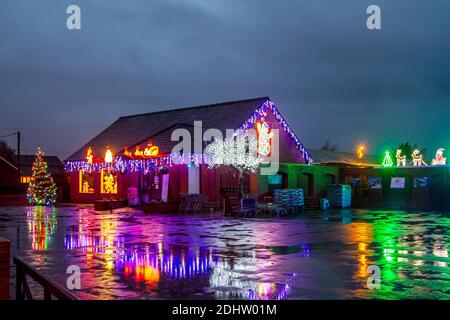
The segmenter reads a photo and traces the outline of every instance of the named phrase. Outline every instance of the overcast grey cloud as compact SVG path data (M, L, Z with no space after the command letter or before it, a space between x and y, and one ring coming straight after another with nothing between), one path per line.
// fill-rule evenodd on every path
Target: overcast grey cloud
M432 151L442 146L450 150L450 69L449 60L450 2L446 0L420 1L407 0L373 1L343 0L339 1L193 0L108 0L71 1L55 0L2 0L0 4L0 136L18 129L23 132L25 147L30 152L39 144L51 153L64 158L120 116L164 109L269 95L279 107L305 145L319 147L329 138L343 150L352 150L358 142L368 143L370 153L379 153L386 148L408 140ZM371 31L366 28L366 9L369 4L378 4L382 10L382 30ZM82 9L82 30L71 31L66 28L66 7L77 3Z

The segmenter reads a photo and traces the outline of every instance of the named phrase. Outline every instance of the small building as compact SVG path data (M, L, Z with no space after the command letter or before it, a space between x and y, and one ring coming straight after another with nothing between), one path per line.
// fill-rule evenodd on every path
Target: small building
M352 202L355 207L378 207L382 208L393 207L405 208L444 209L450 208L450 165L395 166L382 167L383 157L365 155L359 160L356 154L351 153L308 149L314 160L313 165L333 166L339 169L339 183L352 185Z
M0 158L0 194L13 194L17 192L17 185L18 177L16 161L6 156L1 155Z
M316 209L319 208L321 198L327 198L327 190L330 185L341 183L349 183L342 175L342 169L347 168L368 168L374 166L377 161L376 157L370 156L364 157L364 160L358 159L356 154L309 148L307 149L313 160L309 165L294 163L281 163L279 173L273 176L260 176L259 181L260 185L258 190L265 195L270 196L275 189L293 189L298 188L303 189L305 198L305 204L306 208Z
M17 184L19 176L17 170L17 159L12 157L0 156L0 194L17 194ZM69 191L67 179L67 176L64 169L64 165L57 156L44 156L44 160L47 164L47 168L58 188L58 194L57 198L58 202L67 201L68 199ZM20 155L20 175L19 194L25 194L32 177L32 166L35 160L36 155Z
M209 201L221 205L224 199L239 192L239 175L236 169L230 167L208 168L201 160L205 156L202 152L209 142L202 139L215 128L225 137L229 130L236 133L251 129L259 130L258 124L264 124L266 132L279 129L279 163L309 164L313 159L268 96L259 98L177 109L121 117L107 128L85 144L65 161L66 169L70 175L70 189L71 201L81 203L92 203L96 200L105 199L126 199L129 193L137 192L142 203L158 203L162 202L176 205L184 194L199 194L208 197ZM258 182L259 173L244 175L244 191L250 197L257 197L268 191ZM191 150L182 150L178 153L173 152L174 147L179 144L177 133L183 133L193 138ZM195 151L195 143L201 149L200 153ZM258 140L263 133L258 131ZM105 154L110 161L105 161Z
M44 156L43 159L47 164L47 170L51 175L54 181L58 186L65 183L67 179L65 177L64 163L56 156ZM35 155L20 155L20 166L21 170L20 183L24 186L28 185L31 179L32 175L32 167L36 157Z

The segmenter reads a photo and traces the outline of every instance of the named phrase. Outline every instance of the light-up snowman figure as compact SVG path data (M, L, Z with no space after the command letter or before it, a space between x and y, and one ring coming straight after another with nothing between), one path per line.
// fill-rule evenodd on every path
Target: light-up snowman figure
M258 136L258 152L260 155L267 156L270 154L271 150L271 140L273 136L273 132L269 132L270 130L268 123L262 117L262 122L258 122L257 124Z

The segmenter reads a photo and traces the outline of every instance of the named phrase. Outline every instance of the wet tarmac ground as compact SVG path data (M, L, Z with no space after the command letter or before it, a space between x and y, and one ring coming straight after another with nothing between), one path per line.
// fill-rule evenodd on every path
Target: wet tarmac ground
M81 289L73 292L82 299L412 299L450 299L449 239L450 231L450 212L422 212L359 210L334 210L326 212L307 212L298 214L295 218L262 217L249 219L224 217L219 214L195 215L150 215L131 209L119 209L112 212L95 212L92 206L69 206L54 208L30 207L0 207L0 237L10 239L12 253L23 258L42 273L66 287L67 269L72 264L81 269ZM379 288L375 278L379 274Z

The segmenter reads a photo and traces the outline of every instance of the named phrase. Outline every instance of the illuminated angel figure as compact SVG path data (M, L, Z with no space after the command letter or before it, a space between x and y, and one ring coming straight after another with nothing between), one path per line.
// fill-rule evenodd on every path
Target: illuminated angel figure
M423 157L419 150L417 149L415 149L412 154L413 161L413 165L416 166L418 166L427 165L423 159Z
M445 165L446 163L447 158L443 156L443 152L446 150L442 148L439 148L436 153L435 159L432 160L432 165Z
M258 153L264 156L265 156L269 155L271 151L271 147L270 142L273 136L273 132L269 132L269 126L267 122L263 121L262 123L257 123L258 139Z
M397 164L397 166L406 166L406 156L401 154L402 152L401 148L400 150L399 148L396 152Z

